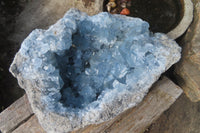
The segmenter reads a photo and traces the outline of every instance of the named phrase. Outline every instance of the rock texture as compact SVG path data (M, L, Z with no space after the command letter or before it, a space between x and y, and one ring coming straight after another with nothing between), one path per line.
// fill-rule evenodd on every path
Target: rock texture
M29 1L25 8L20 15L16 17L15 31L9 37L9 39L18 44L22 43L23 39L27 37L30 32L36 28L40 28L45 29L56 22L59 19L71 8L76 8L83 12L85 12L89 15L94 15L98 13L103 11L103 0L61 0L57 1L53 0L41 0L37 1Z
M185 94L184 94L180 96L174 104L157 119L149 128L145 133L199 133L200 131L200 103L198 102L191 102Z
M194 14L194 19L191 25L183 39L181 43L181 44L183 48L183 55L181 60L176 66L176 70L175 70L178 82L183 89L185 93L190 99L191 101L196 102L200 100L200 29L200 2L198 1L193 1L195 7Z
M40 123L47 132L51 132L62 133L83 127L90 124L100 123L112 119L120 113L138 104L146 94L151 86L159 77L166 70L180 59L180 54L181 48L172 40L165 35L159 33L153 34L148 31L149 24L138 18L134 18L118 15L113 15L106 13L101 13L91 17L73 8L61 19L47 30L35 30L25 39L10 68L10 70L17 79L21 87L25 89L33 109L38 118Z
M181 20L177 26L168 33L167 34L170 38L175 39L176 39L185 33L187 29L191 23L193 19L193 4L191 0L184 0L180 1L180 2L183 7L182 6L183 10L182 8L183 11L182 12L183 16Z

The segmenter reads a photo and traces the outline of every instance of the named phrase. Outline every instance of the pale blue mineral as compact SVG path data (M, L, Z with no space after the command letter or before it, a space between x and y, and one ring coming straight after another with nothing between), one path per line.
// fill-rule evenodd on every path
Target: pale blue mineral
M159 77L159 76L180 59L181 48L173 40L169 39L166 35L158 33L154 34L149 32L149 24L141 19L118 15L114 15L104 12L94 16L90 16L77 10L73 9L66 13L64 17L46 30L41 30L37 29L31 32L29 36L24 40L19 51L16 56L10 70L18 79L20 84L26 91L33 108L41 124L47 132L52 132L61 133L82 127L89 124L99 123L110 119L129 108L134 106L141 101L148 91L151 86Z

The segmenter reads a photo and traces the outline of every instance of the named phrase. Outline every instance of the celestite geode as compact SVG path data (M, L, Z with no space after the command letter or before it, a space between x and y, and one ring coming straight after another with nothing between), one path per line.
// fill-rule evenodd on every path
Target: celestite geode
M63 18L46 30L41 30L37 29L31 32L29 36L24 40L19 51L16 55L10 69L12 73L18 80L21 87L25 89L31 104L34 112L38 118L40 123L48 133L62 133L83 127L90 124L100 123L112 119L120 113L138 104L146 94L151 86L159 77L159 76L180 59L181 48L176 43L165 35L159 33L153 34L149 32L149 24L141 19L118 15L114 15L104 12L94 16L90 16L75 9L70 9Z

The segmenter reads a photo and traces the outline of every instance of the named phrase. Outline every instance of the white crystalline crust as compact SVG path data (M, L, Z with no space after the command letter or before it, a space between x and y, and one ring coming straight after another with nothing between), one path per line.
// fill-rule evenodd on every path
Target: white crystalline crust
M169 39L166 35L158 33L154 34L150 33L148 29L149 27L148 23L138 18L134 18L118 15L112 15L104 12L94 16L90 16L75 9L70 9L63 18L46 30L33 30L30 34L23 42L19 51L16 55L14 60L10 68L11 73L18 79L20 86L26 90L29 99L34 112L38 118L40 123L48 133L63 133L86 126L87 125L100 123L112 119L120 113L138 104L146 94L151 86L159 77L159 76L180 59L181 48L173 40Z

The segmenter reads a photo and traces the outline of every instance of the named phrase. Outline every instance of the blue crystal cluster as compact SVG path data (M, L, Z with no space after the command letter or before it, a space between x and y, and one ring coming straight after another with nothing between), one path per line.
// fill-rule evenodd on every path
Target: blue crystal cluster
M67 112L78 112L92 108L98 108L103 103L112 101L119 95L124 93L147 92L149 88L166 68L169 63L169 56L179 58L180 54L177 54L177 51L171 52L173 50L162 42L168 43L172 45L180 50L175 42L167 38L165 35L158 33L154 35L149 32L149 24L146 22L138 18L134 18L118 15L112 15L106 12L93 16L89 16L77 10L72 9L61 19L47 30L34 30L23 42L19 53L25 58L18 70L22 75L23 78L31 81L42 93L42 100L46 108L49 110L57 113L63 115Z

